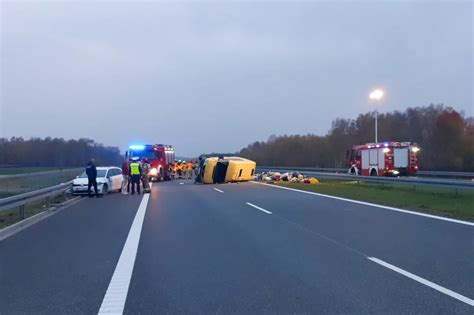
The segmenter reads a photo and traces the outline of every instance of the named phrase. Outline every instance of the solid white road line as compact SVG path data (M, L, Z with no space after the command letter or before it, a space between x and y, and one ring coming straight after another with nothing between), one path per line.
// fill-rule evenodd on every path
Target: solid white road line
M248 202L246 202L246 204L265 213L270 214L271 214L273 213L260 207Z
M106 293L103 300L100 308L98 314L122 314L124 309L135 262L141 233L144 219L150 194L144 194L132 224L126 241Z
M222 193L223 193L225 192L221 190L216 188L212 188L216 191Z
M409 272L399 268L384 261L374 257L367 257L369 260L394 271L431 288L449 296L465 303L469 305L474 306L474 300L469 298L450 290L430 281L413 274Z
M447 218L418 212L411 211L393 207L376 204L345 198L328 195L297 189L269 184L252 181L252 183L268 186L281 189L319 196L349 202L380 208L393 211L425 217L445 221L472 226L474 226L474 222L471 222L454 219Z

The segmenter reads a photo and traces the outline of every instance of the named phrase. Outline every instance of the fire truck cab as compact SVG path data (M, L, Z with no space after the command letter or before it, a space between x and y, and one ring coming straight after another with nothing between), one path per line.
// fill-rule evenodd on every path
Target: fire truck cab
M349 173L354 175L373 176L384 176L415 175L418 171L418 161L417 152L420 150L418 146L409 142L384 142L382 143L370 143L363 145L359 145L353 146L350 152L348 150L349 169Z
M170 167L173 162L175 158L175 153L173 148L171 145L155 144L153 145L131 145L126 153L126 157L131 158L137 157L140 159L147 158L150 164L150 170L148 176L151 181L156 180L171 180Z

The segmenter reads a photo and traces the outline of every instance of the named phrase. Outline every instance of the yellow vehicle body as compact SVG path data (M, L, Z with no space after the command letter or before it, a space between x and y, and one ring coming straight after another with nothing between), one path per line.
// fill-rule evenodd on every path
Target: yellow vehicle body
M201 171L202 173L202 183L206 184L210 184L214 183L213 178L215 167L217 163L218 159L217 157L210 157L212 158L207 158L204 163L203 168Z
M239 157L225 157L221 159L214 157L210 157L205 160L203 167L202 183L206 184L236 182L249 181L253 179L256 167L256 163L253 161Z

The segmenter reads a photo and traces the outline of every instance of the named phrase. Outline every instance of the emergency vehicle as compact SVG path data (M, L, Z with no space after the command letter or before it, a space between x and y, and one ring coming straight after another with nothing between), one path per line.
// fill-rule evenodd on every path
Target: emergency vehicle
M385 142L381 143L370 143L363 145L359 145L353 146L349 153L348 150L349 173L354 175L375 176L384 176L415 175L418 171L418 159L417 154L420 149L417 145L409 142Z
M156 180L171 180L170 168L175 158L175 153L173 147L170 145L156 144L152 145L146 144L148 145L131 145L126 153L126 157L130 158L147 158L150 164L149 178L151 181Z

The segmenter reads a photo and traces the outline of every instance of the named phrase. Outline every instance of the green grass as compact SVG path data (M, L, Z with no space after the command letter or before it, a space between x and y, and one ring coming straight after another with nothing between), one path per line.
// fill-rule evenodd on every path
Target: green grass
M20 221L19 209L18 207L11 210L3 212L0 212L0 229ZM39 201L34 203L28 204L25 207L25 218L27 218L43 211L48 210L45 206L45 201ZM58 196L51 199L51 204L59 204L64 202L75 197L69 194L65 194Z
M34 173L47 171L51 171L60 170L60 168L58 167L20 167L18 168L0 168L0 175L12 175L30 173ZM65 169L69 169L67 168L62 168Z
M40 189L43 188L48 187L74 179L78 175L79 175L82 169L63 169L62 171L58 171L54 172L39 174L40 173L34 173L30 175L11 178L0 177L0 199L2 194L18 194Z
M388 185L372 184L354 181L325 181L315 185L298 183L278 182L276 185L315 192L369 202L427 213L453 218L470 221L474 221L474 191L458 189L457 193L454 189L435 188L426 186L414 188L410 186Z

